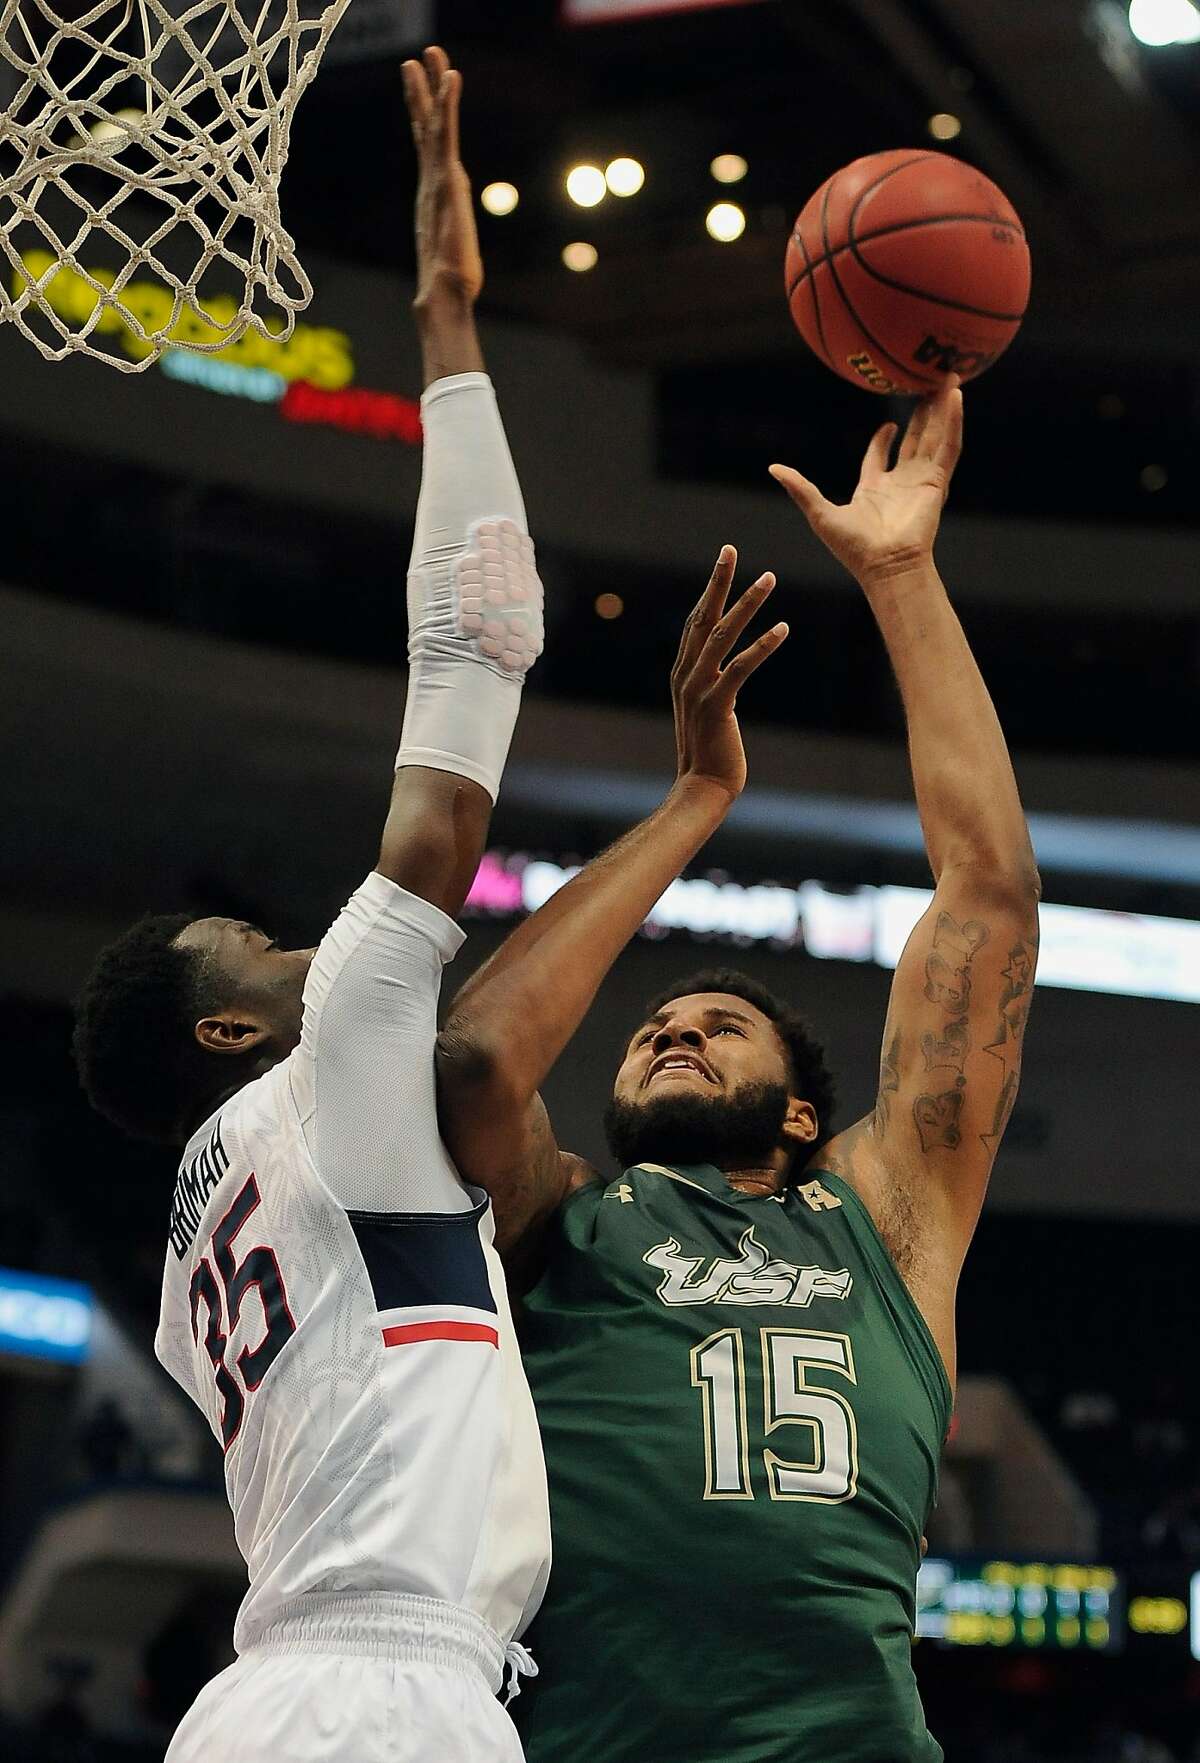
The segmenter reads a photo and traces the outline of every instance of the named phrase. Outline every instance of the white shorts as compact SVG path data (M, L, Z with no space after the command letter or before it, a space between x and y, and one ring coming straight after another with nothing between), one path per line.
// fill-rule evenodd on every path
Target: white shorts
M312 1597L303 1615L286 1618L205 1687L180 1725L168 1749L164 1763L478 1763L523 1763L514 1725L497 1697L504 1672L505 1649L486 1624L469 1612L425 1598Z

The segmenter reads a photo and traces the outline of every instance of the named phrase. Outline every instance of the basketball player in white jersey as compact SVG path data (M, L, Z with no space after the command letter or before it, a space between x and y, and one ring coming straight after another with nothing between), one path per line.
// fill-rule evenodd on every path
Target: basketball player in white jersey
M235 1626L236 1663L206 1686L171 1742L172 1763L503 1763L521 1751L498 1691L531 1663L516 1642L543 1595L550 1549L545 1478L535 1419L515 1343L486 1195L461 1183L437 1135L433 1059L440 972L462 941L454 920L477 868L518 708L523 675L542 645L541 598L523 504L476 334L472 309L483 280L468 182L457 153L460 78L439 48L403 69L419 160L417 317L425 364L423 477L409 577L410 677L396 776L377 864L315 950L283 951L259 928L230 919L146 918L100 956L81 1003L75 1053L92 1102L128 1131L185 1145L170 1216L157 1355L205 1414L224 1453L226 1483L250 1584Z

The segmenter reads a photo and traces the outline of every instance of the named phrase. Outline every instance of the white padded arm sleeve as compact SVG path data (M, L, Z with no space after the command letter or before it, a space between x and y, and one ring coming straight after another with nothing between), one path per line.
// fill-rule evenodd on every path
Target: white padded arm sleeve
M351 898L317 949L305 986L301 1038L289 1061L289 1079L309 1154L334 1199L351 1211L448 1213L469 1210L474 1204L442 1145L437 1124L434 1060L441 968L460 948L464 934L438 908L373 872Z
M523 501L490 380L484 373L467 373L435 381L423 395L424 463L408 582L410 678L397 766L420 765L450 771L479 783L495 801L516 718L524 675L543 648L542 592L527 531Z

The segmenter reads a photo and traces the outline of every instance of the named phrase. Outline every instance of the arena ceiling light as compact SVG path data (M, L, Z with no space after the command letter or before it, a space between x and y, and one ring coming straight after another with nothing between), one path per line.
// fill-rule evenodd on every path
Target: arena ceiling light
M940 112L929 117L927 124L927 130L934 139L942 141L954 139L961 133L962 125L961 121L954 113Z
M706 227L711 237L720 242L732 242L741 236L745 229L746 219L744 212L738 205L730 202L721 202L712 206L706 215Z
M728 152L716 155L710 163L710 173L715 180L723 184L731 184L742 180L748 173L748 163L742 155Z
M1131 0L1128 13L1129 28L1136 39L1146 46L1157 47L1200 42L1200 9L1190 0Z
M519 201L519 192L516 186L506 181L495 181L486 185L481 192L480 197L481 204L488 213L497 216L505 216L514 211Z
M607 187L612 194L619 197L629 197L637 193L643 187L645 180L645 172L643 166L633 157L621 156L614 159L606 166L604 174Z
M595 246L589 242L575 240L564 247L561 254L563 264L570 270L577 273L584 273L594 268L598 260L598 253Z
M597 165L584 163L572 167L568 173L565 182L567 194L576 205L583 207L594 207L604 198L608 188L604 172Z

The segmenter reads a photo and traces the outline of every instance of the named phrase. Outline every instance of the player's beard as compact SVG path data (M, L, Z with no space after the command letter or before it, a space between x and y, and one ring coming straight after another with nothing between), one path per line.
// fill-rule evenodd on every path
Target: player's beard
M604 1127L610 1151L623 1170L648 1161L679 1165L709 1164L729 1168L760 1165L770 1160L782 1142L789 1095L784 1083L747 1081L728 1094L711 1095L670 1090L637 1102L614 1096L606 1107Z

